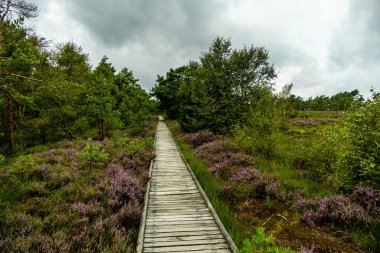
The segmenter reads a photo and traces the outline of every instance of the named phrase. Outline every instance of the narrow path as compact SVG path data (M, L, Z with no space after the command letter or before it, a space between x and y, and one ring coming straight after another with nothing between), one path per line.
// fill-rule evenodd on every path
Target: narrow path
M148 185L148 190L145 200L145 204L140 231L137 252L197 252L201 253L212 252L222 253L227 252L235 252L235 246L228 234L219 220L206 196L200 187L191 171L183 159L165 123L161 121L158 124L156 136L156 156L151 168L151 179Z

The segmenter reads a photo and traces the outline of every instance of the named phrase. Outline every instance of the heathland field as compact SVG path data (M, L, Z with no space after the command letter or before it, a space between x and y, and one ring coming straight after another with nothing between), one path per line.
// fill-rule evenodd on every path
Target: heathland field
M160 33L156 38L165 38L164 44L150 38L148 47L141 46L133 31L116 26L114 33L122 37L108 35L102 43L88 43L98 48L108 43L113 45L105 52L115 52L116 46L132 42L121 51L136 57L116 60L144 68L137 71L143 76L142 85L130 69L112 63L105 55L96 63L73 38L66 38L71 42L57 44L37 34L26 20L36 18L40 12L34 3L22 0L0 0L0 252L134 252L141 248L163 253L169 249L177 252L218 250L233 251L236 243L240 253L265 252L380 252L380 93L372 87L367 98L360 94L362 86L354 84L352 91L340 91L331 96L317 94L307 99L293 94L293 87L300 84L277 84L279 71L271 61L268 49L252 45L234 49L230 40L217 36L198 58L173 68L149 83L146 74L169 63L168 59L157 59L157 53L183 60L196 48L186 36L178 36L181 40L166 38L167 33L156 29L142 30L142 34ZM175 140L191 168L187 166L166 128L162 143L154 142L159 115L164 117ZM72 8L56 8L59 4L41 0L63 15L66 29L55 29L64 32L78 21L65 12ZM185 24L196 24L195 32L202 26L195 22L187 22L187 17L179 22L165 22L161 24L176 25L175 32L189 31L180 27ZM187 48L171 53L169 41L175 43L186 41ZM176 9L168 11L178 19L179 2L191 5L193 1L174 1ZM143 19L157 25L150 18L166 19L166 15L142 15ZM87 12L78 12L87 20L88 14L103 6L94 4ZM95 23L92 28L110 32L111 26ZM115 10L128 20L123 11L112 4L109 9ZM141 61L150 55L155 64L151 65ZM135 12L131 24L135 25L139 12ZM150 168L164 180L154 178ZM102 38L95 34L81 37ZM204 45L205 36L196 41ZM75 32L86 26L77 25ZM195 181L192 170L202 187ZM200 188L207 194L210 204Z

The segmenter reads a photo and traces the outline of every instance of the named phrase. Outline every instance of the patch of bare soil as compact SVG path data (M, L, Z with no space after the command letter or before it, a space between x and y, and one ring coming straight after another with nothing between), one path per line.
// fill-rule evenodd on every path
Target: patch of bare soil
M300 250L303 246L303 248L313 249L313 253L331 253L368 252L358 248L352 244L345 241L340 237L321 229L311 228L300 221L300 217L296 215L294 211L292 211L290 206L276 203L270 208L265 204L265 200L250 200L235 205L232 209L241 224L246 224L249 236L251 237L255 232L256 227L261 226L265 228L266 233L274 236L278 245L289 247Z

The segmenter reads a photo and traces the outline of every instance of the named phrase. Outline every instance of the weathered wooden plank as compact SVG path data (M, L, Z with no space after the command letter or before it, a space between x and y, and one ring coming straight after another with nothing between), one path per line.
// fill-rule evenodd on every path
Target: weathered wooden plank
M215 230L213 231L195 231L177 232L171 232L151 233L147 233L145 234L145 238L153 238L162 237L162 238L182 236L191 236L200 235L204 236L217 235L221 235L220 231L219 230Z
M201 250L211 250L228 249L228 244L224 243L220 243L220 244L197 245L191 245L167 247L144 247L144 252L150 252L154 253L163 252L181 252L185 250L192 250L196 251Z
M150 226L161 225L166 225L175 226L179 225L192 224L196 225L201 226L213 225L216 224L214 220L204 220L202 221L166 221L152 222L151 221Z
M201 227L193 226L189 225L191 226L185 226L175 227L177 226L170 227L166 227L160 228L151 226L147 227L146 232L149 233L170 232L180 232L199 231L216 231L220 229L215 225L214 227L209 226L205 227Z
M209 210L207 208L201 207L203 208L198 208L192 207L186 208L174 207L172 208L162 207L160 208L151 208L147 211L150 213L173 213L178 212L176 213L189 212L193 212L200 213L207 212L208 214Z
M195 221L206 220L213 220L213 217L207 217L209 216L203 217L168 217L161 218L157 217L154 217L150 218L148 214L147 222L149 222L156 221L154 222L161 221L189 221L191 220ZM149 224L147 224L147 227L149 227Z
M145 242L145 247L149 248L154 247L166 247L170 246L197 245L201 245L218 244L223 243L225 242L224 238L218 239L210 239L205 238L201 239L192 240L182 241L161 241Z
M154 238L150 237L145 238L145 243L160 241L163 242L170 242L185 241L204 240L223 239L225 238L220 234L212 234L210 235L197 235L193 236L191 235L183 236L163 237L158 237Z

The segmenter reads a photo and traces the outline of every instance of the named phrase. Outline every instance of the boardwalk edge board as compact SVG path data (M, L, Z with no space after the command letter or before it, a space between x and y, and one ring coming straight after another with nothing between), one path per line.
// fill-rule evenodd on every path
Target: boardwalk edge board
M151 181L153 166L154 160L153 158L150 162L149 173L146 191L144 198L144 207L143 212L141 217L139 231L137 244L136 253L142 253L143 249L144 240L145 232L146 219L148 208L149 194L151 185ZM157 132L157 128L156 131L154 141L154 150L156 146Z

